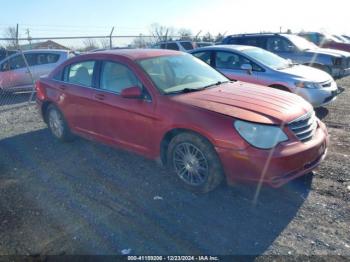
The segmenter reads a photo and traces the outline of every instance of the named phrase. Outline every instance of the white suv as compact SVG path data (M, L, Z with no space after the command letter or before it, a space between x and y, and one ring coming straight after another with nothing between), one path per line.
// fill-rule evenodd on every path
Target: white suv
M182 51L187 52L195 48L195 44L191 41L184 41L178 40L180 41L169 41L159 42L153 45L151 48L160 49L166 49Z

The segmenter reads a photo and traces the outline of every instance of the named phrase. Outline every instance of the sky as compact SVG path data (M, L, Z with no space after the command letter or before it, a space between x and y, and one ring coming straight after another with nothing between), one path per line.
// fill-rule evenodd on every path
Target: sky
M320 1L312 0L291 0L287 1L279 0L186 0L87 0L29 0L25 1L17 0L0 0L1 13L0 20L0 37L4 35L4 30L9 26L15 26L18 22L21 36L26 36L25 31L28 27L31 37L54 36L108 35L112 27L115 26L114 35L130 35L149 34L150 25L154 23L176 28L186 28L191 30L193 34L210 32L215 35L219 33L233 34L266 31L277 31L290 29L294 32L302 30L313 31L323 31L339 34L350 34L349 11L350 4L345 0Z

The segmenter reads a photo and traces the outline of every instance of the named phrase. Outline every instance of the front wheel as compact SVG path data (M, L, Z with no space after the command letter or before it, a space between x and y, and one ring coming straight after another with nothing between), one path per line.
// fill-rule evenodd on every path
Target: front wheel
M66 142L73 140L74 137L70 131L66 121L63 115L57 107L52 104L48 106L46 113L46 118L48 125L49 128L51 132L54 136L55 137L60 140Z
M220 161L214 148L207 140L195 134L189 133L181 133L172 139L169 145L168 149L167 164L173 169L180 180L186 187L195 192L202 193L206 193L213 190L221 184L224 176Z

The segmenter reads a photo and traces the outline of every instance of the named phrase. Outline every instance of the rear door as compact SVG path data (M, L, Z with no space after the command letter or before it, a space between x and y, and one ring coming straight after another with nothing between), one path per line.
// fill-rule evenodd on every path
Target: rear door
M49 74L56 66L60 58L60 54L56 53L40 53L36 54L36 62L35 67L33 70L35 74L35 79L39 79L41 77Z
M223 51L214 51L214 62L213 66L227 77L232 80L236 80L241 81L253 83L258 83L258 73L256 69L256 65L252 62L246 58L239 54L233 52ZM249 64L252 66L253 70L249 72L240 68L245 64Z
M91 105L93 101L92 97L95 86L95 75L97 62L93 60L85 60L87 61L82 61L68 65L64 68L62 76L62 81L56 81L56 85L60 94L57 95L58 103L66 118L71 129L77 132L82 133L90 137L95 138L97 131L97 127L94 121L94 112Z

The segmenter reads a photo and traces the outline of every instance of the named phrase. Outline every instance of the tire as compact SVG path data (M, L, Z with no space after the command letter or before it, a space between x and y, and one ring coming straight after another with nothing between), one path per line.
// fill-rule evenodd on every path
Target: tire
M54 105L50 104L47 109L45 115L46 121L52 135L59 140L63 142L69 142L73 140L74 138L73 134L72 134L64 117L60 110Z
M197 193L206 193L215 189L223 182L224 175L220 160L214 148L207 140L200 136L189 132L182 133L174 137L169 144L167 154L167 161L168 167L172 169L185 187L190 190Z

